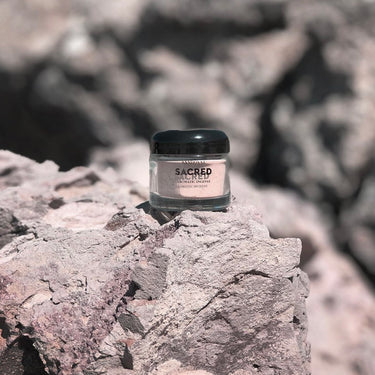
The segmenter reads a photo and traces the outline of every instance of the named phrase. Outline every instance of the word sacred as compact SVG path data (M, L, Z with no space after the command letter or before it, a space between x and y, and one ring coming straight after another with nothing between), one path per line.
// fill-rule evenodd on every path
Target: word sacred
M202 168L190 168L184 169L186 168L180 169L182 168L176 168L175 170L175 174L183 176L184 175L198 175L207 176L211 175L213 169L204 167Z

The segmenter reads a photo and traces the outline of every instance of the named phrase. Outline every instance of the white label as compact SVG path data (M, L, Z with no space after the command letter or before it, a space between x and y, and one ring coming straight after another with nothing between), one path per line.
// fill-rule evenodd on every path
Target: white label
M160 196L172 198L208 198L220 196L224 195L224 189L226 170L226 163L224 159L218 160L198 160L176 161L157 161L157 190Z

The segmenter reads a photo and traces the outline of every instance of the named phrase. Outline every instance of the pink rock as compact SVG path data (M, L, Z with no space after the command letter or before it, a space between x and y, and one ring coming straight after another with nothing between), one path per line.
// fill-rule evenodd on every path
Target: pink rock
M149 214L134 208L129 197L118 207L119 196L114 191L127 188L122 181L105 181L105 173L87 183L76 186L93 170L81 168L65 174L57 172L40 185L38 173L33 174L32 191L41 193L36 197L29 194L29 176L19 182L19 186L4 189L0 194L0 203L12 190L18 199L6 209L19 213L20 223L27 223L26 233L11 239L0 251L0 310L8 346L0 356L0 364L7 362L17 340L24 340L27 344L21 353L36 353L33 364L50 372L63 375L84 374L177 374L185 375L274 373L302 375L309 374L309 346L306 341L307 329L305 303L308 288L306 275L298 268L301 244L298 239L272 239L252 206L235 204L226 212L184 212L161 225ZM33 218L16 209L26 197L29 207L36 198L42 208ZM68 206L69 217L76 210L80 226L73 228L66 216L51 216L51 211L62 212L63 206ZM117 209L117 213L102 227L98 229L104 203ZM93 213L96 205L100 220L83 220L81 205L85 203ZM55 205L51 205L61 191L61 183L64 179L64 198ZM14 159L15 155L0 153Z

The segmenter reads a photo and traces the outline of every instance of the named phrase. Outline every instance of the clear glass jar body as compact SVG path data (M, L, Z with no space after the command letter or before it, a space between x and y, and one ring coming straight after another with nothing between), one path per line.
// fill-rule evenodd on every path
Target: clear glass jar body
M188 209L193 210L221 210L227 207L230 203L230 184L228 172L229 167L228 154L187 155L179 154L174 155L168 154L150 154L150 204L152 207L162 211L179 211Z

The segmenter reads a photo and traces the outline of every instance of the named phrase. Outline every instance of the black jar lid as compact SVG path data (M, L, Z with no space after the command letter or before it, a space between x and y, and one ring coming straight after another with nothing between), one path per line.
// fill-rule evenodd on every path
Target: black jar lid
M169 130L155 133L152 137L151 142L151 153L156 154L195 154L199 155L204 154L220 154L229 152L229 140L227 136L223 131L210 129L193 129L189 130Z

